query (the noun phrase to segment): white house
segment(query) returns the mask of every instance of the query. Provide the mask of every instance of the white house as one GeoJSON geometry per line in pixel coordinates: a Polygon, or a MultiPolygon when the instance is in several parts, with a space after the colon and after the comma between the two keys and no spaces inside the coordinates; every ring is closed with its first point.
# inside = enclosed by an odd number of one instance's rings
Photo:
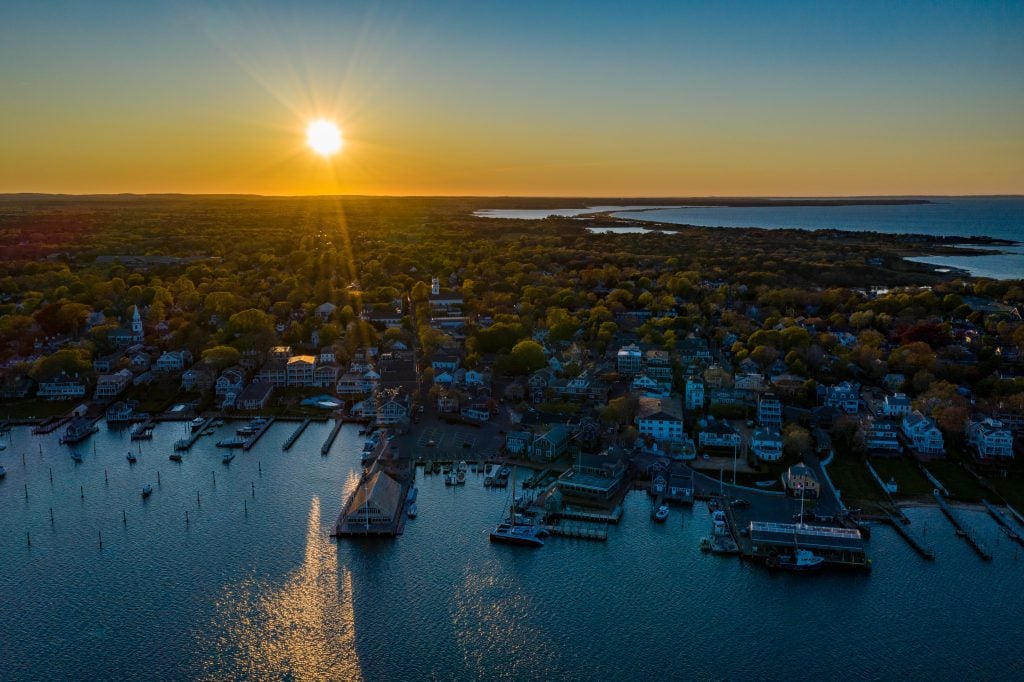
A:
{"type": "Polygon", "coordinates": [[[314,313],[324,322],[328,321],[332,314],[336,311],[337,307],[336,305],[330,302],[325,302],[315,308],[314,313]]]}
{"type": "Polygon", "coordinates": [[[336,392],[341,396],[365,395],[371,393],[376,385],[375,381],[366,378],[365,373],[356,373],[350,372],[341,376],[336,385],[336,392]]]}
{"type": "Polygon", "coordinates": [[[190,352],[186,350],[164,352],[157,361],[155,367],[156,371],[162,373],[171,373],[183,371],[192,361],[192,356],[190,352]]]}
{"type": "Polygon", "coordinates": [[[466,419],[482,422],[490,420],[490,412],[485,404],[476,404],[466,406],[460,411],[460,415],[466,419]]]}
{"type": "Polygon", "coordinates": [[[883,402],[883,414],[887,417],[892,417],[901,418],[909,414],[912,408],[910,399],[904,393],[894,393],[886,396],[883,402]]]}
{"type": "Polygon", "coordinates": [[[989,418],[977,421],[969,420],[966,430],[967,442],[975,448],[976,454],[979,459],[1010,459],[1014,458],[1013,443],[1013,434],[1002,422],[989,418]]]}
{"type": "Polygon", "coordinates": [[[53,379],[41,381],[38,386],[37,397],[48,400],[67,400],[84,397],[86,393],[86,387],[84,383],[78,376],[72,377],[63,372],[53,379]]]}
{"type": "Polygon", "coordinates": [[[246,377],[244,369],[239,366],[234,366],[224,370],[217,379],[214,385],[216,395],[223,398],[229,394],[237,396],[245,387],[245,381],[246,377]]]}
{"type": "Polygon", "coordinates": [[[760,396],[757,409],[757,421],[760,426],[780,429],[782,424],[782,403],[774,393],[767,393],[760,396]]]}
{"type": "Polygon", "coordinates": [[[444,386],[452,386],[455,382],[455,378],[453,372],[445,370],[439,373],[434,376],[433,381],[436,384],[444,386]]]}
{"type": "Polygon", "coordinates": [[[891,452],[898,453],[902,452],[902,447],[899,442],[898,431],[895,425],[888,422],[872,420],[868,422],[864,430],[864,443],[866,448],[871,451],[882,452],[891,452]]]}
{"type": "Polygon", "coordinates": [[[392,399],[381,402],[376,411],[376,420],[378,425],[392,425],[401,423],[407,419],[408,413],[408,408],[397,400],[392,399]]]}
{"type": "Polygon", "coordinates": [[[630,386],[630,390],[634,392],[642,393],[647,396],[657,398],[668,397],[670,393],[667,388],[655,380],[644,374],[640,374],[633,379],[630,386]]]}
{"type": "Polygon", "coordinates": [[[131,383],[133,375],[128,369],[123,369],[116,372],[102,375],[98,377],[94,397],[98,400],[110,399],[117,396],[127,388],[131,383]]]}
{"type": "Polygon", "coordinates": [[[459,367],[460,362],[458,356],[454,355],[440,354],[434,354],[431,358],[431,367],[437,372],[445,370],[451,370],[453,371],[459,367]]]}
{"type": "Polygon", "coordinates": [[[617,364],[617,370],[623,374],[635,374],[641,371],[643,360],[643,354],[640,348],[634,344],[630,344],[619,349],[616,356],[617,364]]]}
{"type": "Polygon", "coordinates": [[[740,435],[732,425],[725,421],[711,421],[699,432],[699,444],[701,448],[722,448],[735,449],[739,448],[741,441],[740,435]]]}
{"type": "Polygon", "coordinates": [[[685,400],[687,409],[693,411],[698,411],[703,409],[705,401],[705,393],[703,380],[698,377],[692,376],[687,379],[685,389],[685,400]]]}
{"type": "Polygon", "coordinates": [[[677,398],[662,398],[640,397],[639,408],[636,419],[638,432],[643,436],[647,436],[658,442],[667,443],[681,443],[684,435],[683,431],[684,427],[681,405],[677,398]]]}
{"type": "Polygon", "coordinates": [[[287,361],[285,367],[286,377],[286,385],[291,386],[306,387],[313,386],[315,379],[314,372],[316,365],[316,360],[314,356],[310,355],[298,355],[290,357],[287,361]]]}
{"type": "Polygon", "coordinates": [[[944,443],[942,433],[932,419],[924,416],[921,412],[914,410],[903,418],[901,428],[903,433],[919,454],[936,456],[945,454],[944,443]]]}
{"type": "Polygon", "coordinates": [[[848,382],[843,382],[827,389],[825,402],[826,406],[837,408],[847,414],[857,414],[859,409],[859,385],[848,382]]]}
{"type": "Polygon", "coordinates": [[[778,429],[771,427],[760,427],[755,430],[752,436],[751,447],[754,453],[760,460],[771,462],[777,461],[781,459],[783,452],[783,439],[781,434],[778,429]]]}

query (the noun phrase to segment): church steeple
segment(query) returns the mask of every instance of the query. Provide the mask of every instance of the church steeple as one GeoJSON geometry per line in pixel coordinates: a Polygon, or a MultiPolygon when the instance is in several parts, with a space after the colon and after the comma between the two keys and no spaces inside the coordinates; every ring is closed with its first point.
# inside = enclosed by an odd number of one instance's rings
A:
{"type": "Polygon", "coordinates": [[[440,295],[440,282],[439,277],[434,276],[432,279],[431,291],[432,295],[440,295]]]}
{"type": "Polygon", "coordinates": [[[134,341],[138,342],[142,341],[144,336],[142,319],[137,305],[133,307],[132,326],[132,336],[134,341]]]}

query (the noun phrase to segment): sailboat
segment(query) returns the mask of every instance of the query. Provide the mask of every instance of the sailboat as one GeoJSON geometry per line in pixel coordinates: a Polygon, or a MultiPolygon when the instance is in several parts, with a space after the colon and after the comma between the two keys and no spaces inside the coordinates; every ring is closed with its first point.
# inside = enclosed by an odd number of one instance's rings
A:
{"type": "MultiPolygon", "coordinates": [[[[544,545],[543,537],[549,534],[543,528],[530,524],[518,523],[514,502],[509,506],[509,516],[499,523],[489,535],[490,541],[532,547],[540,547],[544,545]]],[[[511,479],[515,481],[514,471],[511,479]]],[[[515,487],[513,483],[513,498],[515,487]]]]}
{"type": "Polygon", "coordinates": [[[770,567],[796,572],[805,572],[819,569],[824,564],[825,558],[815,555],[812,551],[799,548],[798,543],[797,530],[804,525],[804,491],[801,487],[801,505],[800,520],[796,525],[794,531],[794,552],[790,555],[769,556],[767,562],[770,567]]]}

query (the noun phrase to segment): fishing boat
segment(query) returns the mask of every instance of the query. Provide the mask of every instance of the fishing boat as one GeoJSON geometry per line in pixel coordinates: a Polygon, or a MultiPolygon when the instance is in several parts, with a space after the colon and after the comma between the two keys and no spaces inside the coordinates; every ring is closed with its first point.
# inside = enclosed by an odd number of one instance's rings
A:
{"type": "Polygon", "coordinates": [[[126,456],[127,460],[130,464],[132,464],[136,463],[137,459],[134,453],[130,451],[128,451],[126,456]]]}
{"type": "Polygon", "coordinates": [[[796,549],[793,555],[781,555],[769,556],[767,559],[767,565],[772,568],[797,572],[805,572],[819,569],[824,563],[824,557],[818,556],[809,550],[796,549]]]}
{"type": "Polygon", "coordinates": [[[228,450],[230,451],[226,452],[222,458],[222,463],[229,464],[235,457],[235,452],[228,450]]]}
{"type": "Polygon", "coordinates": [[[664,522],[668,518],[669,512],[669,507],[666,505],[661,505],[653,512],[652,517],[655,522],[664,522]]]}
{"type": "Polygon", "coordinates": [[[196,417],[195,419],[191,420],[190,425],[191,430],[194,431],[201,429],[205,424],[206,420],[201,417],[196,417]]]}
{"type": "Polygon", "coordinates": [[[489,536],[490,542],[496,542],[531,547],[544,547],[543,537],[547,535],[547,531],[541,527],[536,526],[531,523],[521,523],[515,509],[513,502],[509,507],[509,515],[496,526],[489,536]]]}
{"type": "Polygon", "coordinates": [[[417,514],[417,506],[414,501],[407,509],[407,516],[410,518],[416,518],[417,514]]]}
{"type": "Polygon", "coordinates": [[[182,461],[182,457],[180,453],[175,452],[170,455],[169,456],[169,460],[176,462],[180,462],[182,461]]]}
{"type": "Polygon", "coordinates": [[[145,484],[142,489],[141,496],[145,498],[151,495],[153,490],[151,484],[145,484]]]}
{"type": "Polygon", "coordinates": [[[81,463],[83,460],[83,458],[81,454],[77,452],[72,452],[71,455],[72,459],[77,463],[81,463]]]}

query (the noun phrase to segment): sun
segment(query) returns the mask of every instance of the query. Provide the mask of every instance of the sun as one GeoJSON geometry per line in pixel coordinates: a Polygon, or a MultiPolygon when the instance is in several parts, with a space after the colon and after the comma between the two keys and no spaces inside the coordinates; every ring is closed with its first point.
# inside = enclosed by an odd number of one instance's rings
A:
{"type": "Polygon", "coordinates": [[[334,122],[324,119],[320,119],[309,122],[306,132],[306,142],[311,149],[324,157],[328,157],[339,151],[342,145],[342,139],[340,131],[334,122]]]}

